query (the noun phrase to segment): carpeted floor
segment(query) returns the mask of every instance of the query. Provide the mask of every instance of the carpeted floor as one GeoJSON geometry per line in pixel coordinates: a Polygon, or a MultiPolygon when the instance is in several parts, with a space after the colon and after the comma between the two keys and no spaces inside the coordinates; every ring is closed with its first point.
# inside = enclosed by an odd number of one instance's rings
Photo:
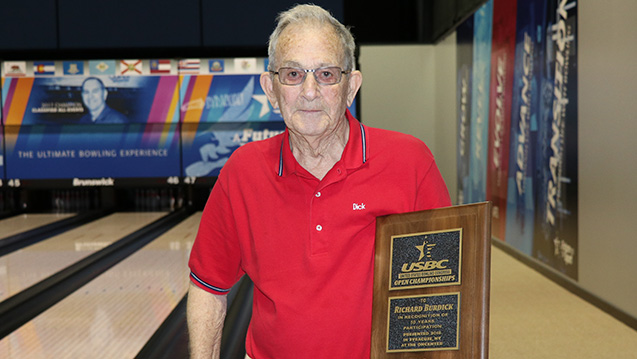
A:
{"type": "Polygon", "coordinates": [[[492,246],[490,339],[489,351],[491,359],[535,358],[612,359],[637,358],[637,332],[604,312],[561,287],[499,249],[492,246]]]}

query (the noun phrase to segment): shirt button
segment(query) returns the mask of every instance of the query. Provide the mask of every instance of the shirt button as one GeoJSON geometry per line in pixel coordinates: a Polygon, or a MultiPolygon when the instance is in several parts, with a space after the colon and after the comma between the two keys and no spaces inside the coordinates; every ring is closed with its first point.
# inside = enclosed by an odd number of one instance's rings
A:
{"type": "Polygon", "coordinates": [[[322,226],[321,225],[317,225],[316,228],[317,231],[321,231],[322,230],[322,226]]]}
{"type": "Polygon", "coordinates": [[[321,196],[321,192],[317,192],[315,195],[317,198],[321,196]]]}

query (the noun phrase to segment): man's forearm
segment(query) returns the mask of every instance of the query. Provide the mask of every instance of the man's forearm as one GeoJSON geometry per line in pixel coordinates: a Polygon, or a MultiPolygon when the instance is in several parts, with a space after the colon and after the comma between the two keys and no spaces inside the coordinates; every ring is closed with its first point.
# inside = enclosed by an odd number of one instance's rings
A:
{"type": "Polygon", "coordinates": [[[221,338],[224,320],[226,315],[227,299],[225,295],[221,296],[215,295],[205,291],[190,282],[187,305],[187,317],[190,345],[191,359],[210,358],[219,358],[221,338]]]}

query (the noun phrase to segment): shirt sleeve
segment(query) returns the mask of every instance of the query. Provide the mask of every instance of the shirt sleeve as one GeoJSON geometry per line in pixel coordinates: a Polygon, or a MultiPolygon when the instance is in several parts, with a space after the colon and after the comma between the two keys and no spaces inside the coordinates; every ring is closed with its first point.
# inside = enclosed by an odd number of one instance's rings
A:
{"type": "Polygon", "coordinates": [[[224,189],[223,181],[224,177],[220,176],[211,193],[205,206],[195,241],[190,255],[189,266],[191,271],[190,278],[194,284],[209,292],[220,295],[227,294],[232,287],[242,277],[240,246],[230,199],[224,189]]]}
{"type": "Polygon", "coordinates": [[[424,210],[436,208],[447,207],[452,205],[448,189],[432,156],[432,159],[430,165],[419,185],[416,200],[416,210],[424,210]]]}

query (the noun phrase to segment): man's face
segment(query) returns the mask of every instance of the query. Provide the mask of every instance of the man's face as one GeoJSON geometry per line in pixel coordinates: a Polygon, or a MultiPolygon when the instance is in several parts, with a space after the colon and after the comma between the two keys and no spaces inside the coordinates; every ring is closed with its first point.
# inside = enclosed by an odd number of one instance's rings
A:
{"type": "Polygon", "coordinates": [[[106,90],[105,90],[97,80],[91,80],[86,81],[82,89],[82,94],[83,102],[90,112],[96,111],[100,109],[104,106],[107,94],[106,90]]]}
{"type": "MultiPolygon", "coordinates": [[[[353,100],[360,84],[358,81],[350,81],[350,75],[343,74],[340,83],[331,85],[322,85],[318,83],[312,73],[307,73],[303,83],[295,86],[281,84],[277,75],[271,78],[267,73],[262,76],[262,86],[274,108],[279,107],[283,118],[287,126],[292,133],[306,137],[318,137],[328,134],[334,130],[339,122],[344,120],[344,114],[347,107],[353,100]]],[[[276,72],[282,67],[293,67],[305,69],[314,69],[327,66],[343,67],[343,50],[337,36],[330,27],[317,25],[290,25],[282,32],[277,45],[276,72]]],[[[360,73],[356,71],[354,75],[358,79],[360,73]]]]}

